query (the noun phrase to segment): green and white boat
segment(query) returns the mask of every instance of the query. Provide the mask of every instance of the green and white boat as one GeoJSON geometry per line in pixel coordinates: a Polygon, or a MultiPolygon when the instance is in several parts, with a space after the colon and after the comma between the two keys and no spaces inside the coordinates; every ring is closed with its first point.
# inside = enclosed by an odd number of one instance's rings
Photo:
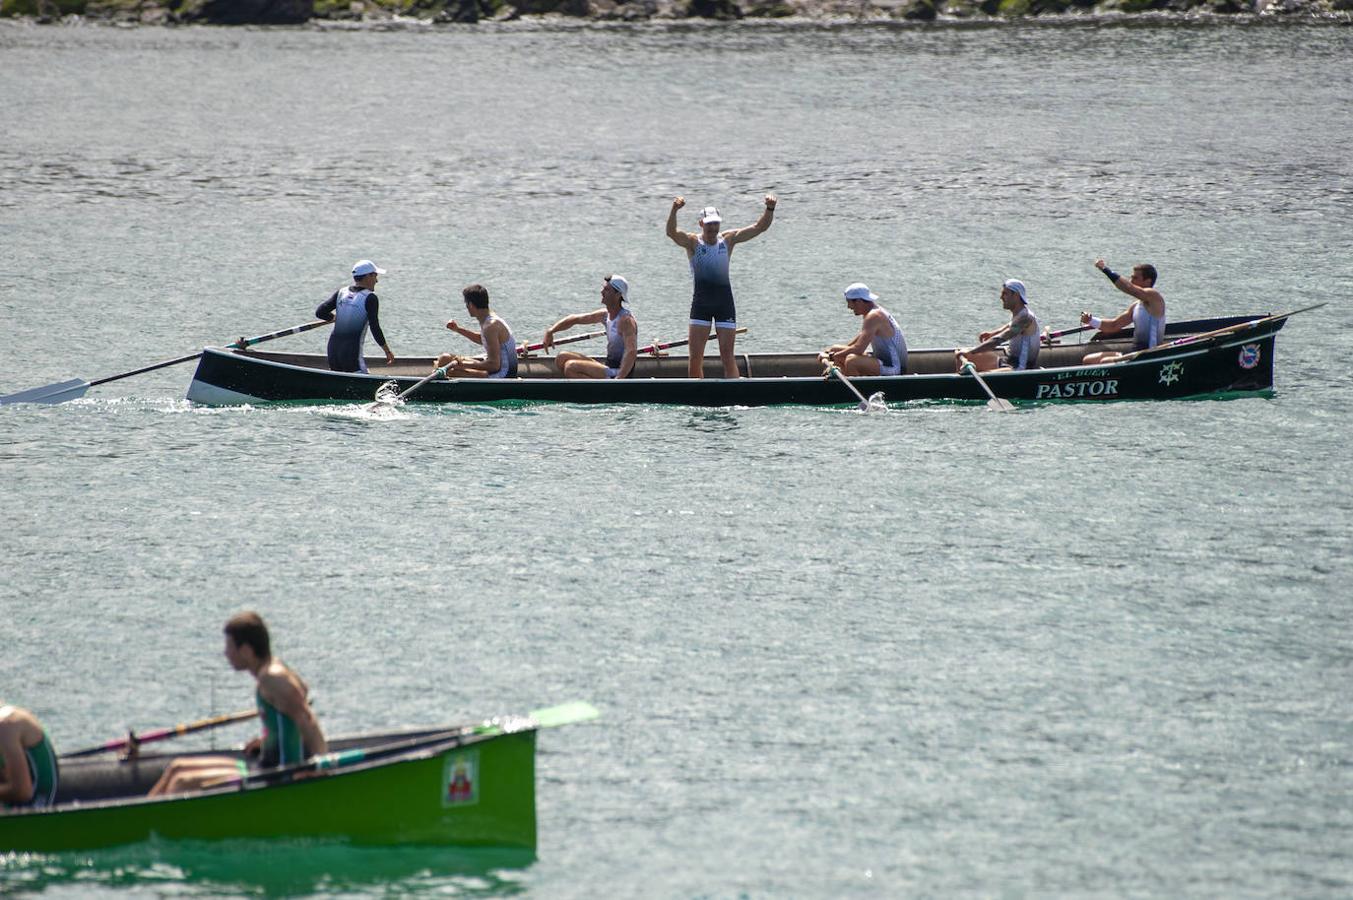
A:
{"type": "Polygon", "coordinates": [[[56,803],[46,808],[0,810],[0,851],[49,852],[101,848],[155,839],[300,838],[340,840],[361,845],[421,844],[534,850],[536,843],[535,788],[535,747],[538,728],[584,721],[598,716],[592,705],[576,702],[520,716],[501,717],[477,724],[332,739],[329,753],[297,765],[253,772],[242,780],[215,788],[155,798],[145,795],[173,759],[191,755],[243,756],[242,751],[62,758],[56,803]]]}

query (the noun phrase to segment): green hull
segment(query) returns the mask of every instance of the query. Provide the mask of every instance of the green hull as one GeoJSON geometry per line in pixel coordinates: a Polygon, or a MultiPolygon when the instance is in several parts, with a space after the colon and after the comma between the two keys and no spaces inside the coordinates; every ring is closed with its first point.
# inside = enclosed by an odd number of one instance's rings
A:
{"type": "Polygon", "coordinates": [[[173,839],[277,838],[284,837],[335,839],[366,845],[418,844],[535,849],[536,843],[534,756],[536,733],[533,729],[510,733],[459,738],[395,756],[277,784],[252,784],[154,799],[143,797],[86,803],[65,803],[43,810],[0,813],[0,852],[84,850],[138,842],[155,837],[173,839]]]}

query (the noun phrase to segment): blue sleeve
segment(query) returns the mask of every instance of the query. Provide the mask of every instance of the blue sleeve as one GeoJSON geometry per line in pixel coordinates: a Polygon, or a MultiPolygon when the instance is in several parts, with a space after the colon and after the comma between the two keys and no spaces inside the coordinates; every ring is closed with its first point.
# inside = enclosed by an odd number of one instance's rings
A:
{"type": "Polygon", "coordinates": [[[338,294],[336,290],[331,296],[317,307],[315,313],[315,318],[330,321],[334,318],[338,294]]]}
{"type": "Polygon", "coordinates": [[[379,323],[378,311],[379,303],[377,295],[372,293],[367,296],[365,304],[367,312],[368,321],[372,335],[377,344],[383,348],[387,346],[386,341],[379,323]]]}

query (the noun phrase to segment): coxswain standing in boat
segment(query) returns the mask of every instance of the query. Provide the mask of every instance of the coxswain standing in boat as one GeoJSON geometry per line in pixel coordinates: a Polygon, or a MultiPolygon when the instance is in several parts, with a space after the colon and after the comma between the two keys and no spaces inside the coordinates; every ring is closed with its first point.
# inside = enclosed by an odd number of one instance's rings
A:
{"type": "Polygon", "coordinates": [[[1010,279],[1003,283],[1000,295],[1002,307],[1011,313],[1011,322],[993,331],[985,331],[979,334],[979,343],[971,347],[955,351],[955,372],[962,371],[964,357],[972,362],[979,372],[1001,369],[1023,370],[1036,368],[1041,341],[1038,322],[1028,307],[1026,286],[1020,280],[1010,279]],[[1007,351],[1002,355],[994,349],[1003,341],[1008,341],[1007,351]]]}
{"type": "MultiPolygon", "coordinates": [[[[1166,303],[1164,297],[1154,286],[1157,279],[1157,270],[1151,264],[1141,264],[1134,266],[1130,279],[1125,279],[1108,267],[1103,259],[1097,259],[1094,264],[1117,288],[1133,297],[1134,301],[1125,311],[1113,319],[1103,320],[1086,312],[1081,313],[1081,322],[1106,335],[1116,333],[1131,324],[1133,328],[1134,351],[1156,346],[1164,340],[1166,326],[1166,303]]],[[[1123,354],[1107,351],[1085,355],[1083,362],[1086,366],[1116,362],[1123,354]]]]}
{"type": "Polygon", "coordinates": [[[360,260],[352,267],[353,285],[336,291],[316,309],[315,318],[335,322],[328,341],[327,353],[330,370],[338,372],[368,372],[363,352],[367,328],[386,355],[386,365],[392,365],[396,358],[389,348],[379,322],[379,301],[374,291],[378,276],[386,273],[369,260],[360,260]]]}
{"type": "Polygon", "coordinates": [[[479,332],[462,327],[454,320],[446,322],[446,328],[484,347],[485,355],[483,359],[446,354],[440,355],[435,363],[437,368],[448,366],[446,378],[511,378],[517,375],[517,348],[515,338],[508,324],[490,310],[488,289],[478,284],[466,286],[462,291],[467,312],[480,324],[479,332]]]}
{"type": "Polygon", "coordinates": [[[763,233],[772,223],[777,200],[775,196],[767,194],[763,213],[755,224],[744,228],[720,232],[721,216],[714,206],[705,207],[699,219],[700,233],[678,232],[676,222],[677,211],[685,205],[684,196],[674,198],[666,225],[666,235],[686,250],[693,278],[693,292],[688,333],[689,353],[688,376],[701,379],[703,372],[703,359],[710,328],[715,328],[725,378],[739,378],[734,352],[736,336],[736,312],[729,274],[729,261],[734,247],[763,233]]]}
{"type": "Polygon", "coordinates": [[[45,807],[54,803],[59,779],[59,767],[55,751],[42,725],[33,713],[20,707],[0,704],[0,807],[45,807]]]}
{"type": "Polygon", "coordinates": [[[627,280],[618,274],[605,277],[601,293],[602,308],[589,312],[566,316],[547,329],[542,340],[542,348],[548,351],[553,346],[555,334],[578,325],[605,323],[607,347],[604,363],[580,353],[560,350],[554,361],[564,378],[623,379],[631,375],[637,354],[637,320],[624,303],[628,302],[629,286],[627,280]]]}
{"type": "Polygon", "coordinates": [[[879,297],[871,292],[866,284],[857,282],[850,285],[844,291],[846,306],[853,314],[864,318],[860,331],[850,343],[831,346],[820,354],[824,364],[836,365],[845,376],[887,376],[905,374],[908,352],[904,335],[894,316],[877,303],[879,297]],[[872,355],[865,351],[873,350],[872,355]]]}
{"type": "MultiPolygon", "coordinates": [[[[256,702],[264,733],[246,744],[245,756],[258,756],[258,765],[265,768],[293,765],[328,751],[327,742],[309,704],[308,687],[302,679],[279,659],[272,656],[268,629],[258,613],[246,611],[231,618],[224,627],[226,659],[235,671],[248,671],[257,679],[256,702]]],[[[187,791],[242,780],[249,772],[247,762],[231,757],[178,758],[172,762],[149,792],[150,796],[187,791]]]]}

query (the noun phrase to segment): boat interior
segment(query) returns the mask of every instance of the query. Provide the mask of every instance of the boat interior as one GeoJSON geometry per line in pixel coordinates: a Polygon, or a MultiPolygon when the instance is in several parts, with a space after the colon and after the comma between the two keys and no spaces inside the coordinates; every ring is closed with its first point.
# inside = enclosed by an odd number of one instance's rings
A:
{"type": "MultiPolygon", "coordinates": [[[[821,377],[824,369],[815,352],[738,354],[736,358],[741,377],[821,377]]],[[[1038,361],[1040,368],[1055,368],[1081,365],[1086,354],[1106,351],[1124,353],[1133,349],[1129,335],[1111,340],[1096,340],[1079,343],[1055,343],[1043,346],[1038,361]]],[[[436,364],[433,357],[398,357],[393,365],[386,365],[384,357],[367,356],[368,374],[379,377],[420,378],[430,373],[436,364]]],[[[687,378],[688,357],[684,355],[641,355],[636,361],[632,378],[687,378]]],[[[934,375],[955,373],[953,348],[910,350],[906,374],[934,375]]],[[[322,355],[245,350],[236,353],[290,365],[328,370],[327,358],[322,355]]],[[[553,356],[533,354],[519,357],[517,377],[533,379],[560,378],[553,356]]],[[[704,362],[704,377],[722,378],[722,366],[711,345],[704,362]]]]}

